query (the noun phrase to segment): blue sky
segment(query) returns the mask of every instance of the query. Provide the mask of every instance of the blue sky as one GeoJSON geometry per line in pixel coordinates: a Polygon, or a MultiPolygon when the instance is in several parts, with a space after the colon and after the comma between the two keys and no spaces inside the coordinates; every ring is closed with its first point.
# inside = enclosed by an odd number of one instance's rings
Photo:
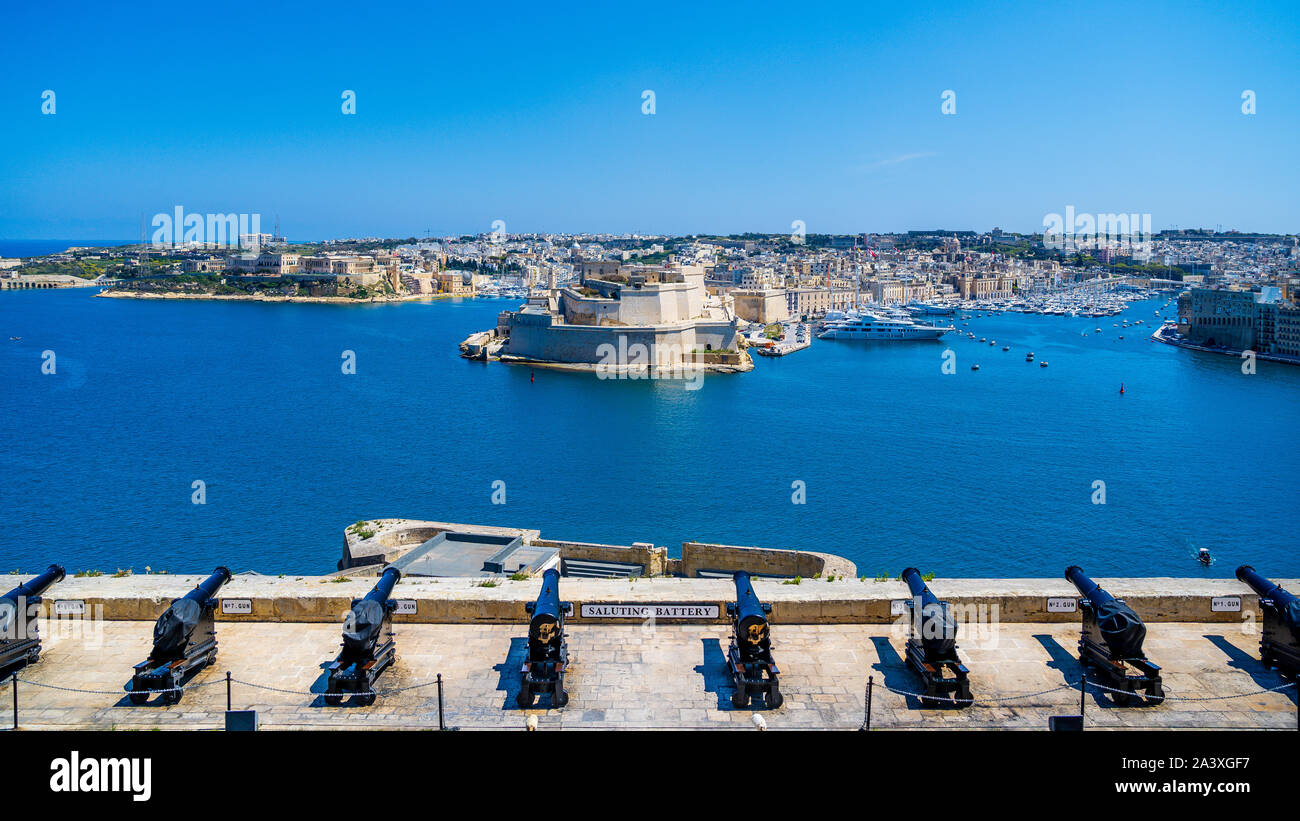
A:
{"type": "Polygon", "coordinates": [[[1299,231],[1300,11],[1295,3],[1049,3],[606,4],[574,5],[500,2],[489,4],[139,4],[128,12],[102,3],[10,5],[0,46],[0,238],[137,238],[141,218],[182,206],[188,212],[261,213],[266,231],[277,217],[290,239],[485,232],[500,218],[509,231],[785,232],[797,218],[812,232],[891,231],[933,227],[1040,231],[1045,213],[1150,212],[1155,228],[1199,226],[1282,232],[1299,231]],[[357,114],[340,113],[344,89],[357,92],[357,114]],[[942,92],[956,91],[956,115],[941,114],[942,92]],[[41,93],[55,90],[56,114],[41,114],[41,93]],[[1245,89],[1256,92],[1257,114],[1240,112],[1245,89]],[[642,115],[642,91],[655,91],[656,113],[642,115]]]}

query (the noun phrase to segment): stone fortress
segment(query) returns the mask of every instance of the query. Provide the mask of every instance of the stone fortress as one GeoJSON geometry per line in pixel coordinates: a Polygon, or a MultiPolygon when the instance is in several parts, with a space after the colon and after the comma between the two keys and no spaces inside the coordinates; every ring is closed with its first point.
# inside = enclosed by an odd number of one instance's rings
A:
{"type": "Polygon", "coordinates": [[[553,287],[533,294],[518,310],[501,312],[496,329],[473,334],[460,347],[466,357],[624,373],[630,371],[658,375],[678,375],[684,371],[740,372],[752,369],[753,364],[744,348],[731,295],[707,293],[703,265],[622,266],[608,262],[584,263],[578,286],[553,287]]]}

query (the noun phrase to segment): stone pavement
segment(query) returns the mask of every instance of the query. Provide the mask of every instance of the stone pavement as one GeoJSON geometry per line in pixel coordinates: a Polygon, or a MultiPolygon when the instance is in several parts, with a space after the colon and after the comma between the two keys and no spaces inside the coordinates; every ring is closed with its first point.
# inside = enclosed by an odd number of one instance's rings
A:
{"type": "MultiPolygon", "coordinates": [[[[527,714],[513,704],[527,631],[521,626],[404,624],[396,626],[398,661],[379,681],[380,696],[372,707],[326,707],[317,694],[325,691],[323,667],[338,651],[339,625],[296,623],[219,623],[220,654],[215,667],[200,672],[177,706],[131,706],[123,693],[133,665],[148,655],[152,622],[103,622],[100,637],[46,637],[42,661],[20,673],[19,710],[22,729],[222,728],[226,703],[225,670],[233,672],[233,707],[257,710],[264,729],[438,729],[436,673],[443,674],[446,725],[463,729],[522,729],[527,714]],[[37,683],[100,692],[78,692],[40,687],[37,683]]],[[[785,702],[780,710],[763,710],[769,729],[857,729],[862,722],[866,678],[874,676],[872,729],[1006,728],[1045,729],[1049,715],[1077,713],[1079,666],[1074,655],[1078,627],[1056,624],[1002,624],[987,638],[974,633],[959,639],[977,700],[990,700],[1051,690],[1046,694],[964,709],[922,709],[916,699],[886,689],[914,691],[921,685],[902,662],[903,636],[893,625],[772,625],[785,702]]],[[[657,626],[569,626],[571,703],[563,710],[536,709],[540,729],[583,728],[752,729],[752,710],[733,710],[724,659],[729,640],[726,626],[661,624],[657,626]]],[[[1232,624],[1148,624],[1147,653],[1164,668],[1168,701],[1155,707],[1115,707],[1100,693],[1089,694],[1086,709],[1089,728],[1296,728],[1295,688],[1267,693],[1286,682],[1257,662],[1257,637],[1232,624]],[[1242,696],[1212,701],[1177,701],[1172,697],[1197,699],[1242,696]]],[[[10,684],[0,683],[0,726],[11,725],[10,684]]]]}

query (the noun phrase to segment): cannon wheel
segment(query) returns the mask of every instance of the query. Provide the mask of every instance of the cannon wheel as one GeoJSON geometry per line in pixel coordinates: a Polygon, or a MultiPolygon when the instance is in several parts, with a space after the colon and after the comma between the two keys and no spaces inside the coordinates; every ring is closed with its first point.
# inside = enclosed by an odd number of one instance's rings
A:
{"type": "Polygon", "coordinates": [[[128,698],[131,704],[139,706],[139,705],[143,705],[148,701],[149,695],[147,692],[142,692],[130,691],[128,694],[128,698]]]}
{"type": "Polygon", "coordinates": [[[567,691],[558,687],[553,698],[553,707],[557,709],[563,708],[568,704],[569,698],[567,691]]]}
{"type": "Polygon", "coordinates": [[[358,695],[354,697],[356,701],[360,706],[367,707],[373,705],[376,699],[376,693],[370,693],[363,695],[358,695]]]}
{"type": "Polygon", "coordinates": [[[161,697],[162,703],[166,705],[174,705],[180,702],[183,694],[181,690],[175,689],[163,693],[161,697]]]}
{"type": "Polygon", "coordinates": [[[777,686],[774,683],[768,694],[768,706],[772,709],[777,709],[781,707],[784,701],[783,696],[777,686]]]}
{"type": "Polygon", "coordinates": [[[747,689],[742,685],[737,688],[731,699],[733,706],[737,709],[745,709],[749,704],[750,699],[747,689]]]}
{"type": "Polygon", "coordinates": [[[1154,683],[1147,688],[1147,699],[1149,703],[1154,705],[1163,703],[1165,695],[1162,687],[1159,683],[1154,683]]]}
{"type": "MultiPolygon", "coordinates": [[[[1129,706],[1133,700],[1133,694],[1127,690],[1112,692],[1112,696],[1114,701],[1117,706],[1129,706]]],[[[1132,686],[1124,683],[1123,687],[1130,687],[1132,686]]]]}
{"type": "Polygon", "coordinates": [[[337,706],[342,703],[343,697],[341,694],[327,694],[323,696],[324,704],[331,706],[337,706]]]}
{"type": "Polygon", "coordinates": [[[529,686],[524,685],[516,696],[516,704],[521,709],[527,709],[533,706],[534,700],[534,696],[529,686]]]}

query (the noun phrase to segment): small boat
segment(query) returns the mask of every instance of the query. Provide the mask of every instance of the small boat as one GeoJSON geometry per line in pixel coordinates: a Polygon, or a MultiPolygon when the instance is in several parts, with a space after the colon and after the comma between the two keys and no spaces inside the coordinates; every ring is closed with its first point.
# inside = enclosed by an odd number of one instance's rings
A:
{"type": "Polygon", "coordinates": [[[1005,352],[1009,351],[1011,347],[1007,346],[1003,346],[1002,349],[1005,352]]]}
{"type": "Polygon", "coordinates": [[[1041,367],[1046,368],[1050,364],[1046,361],[1042,361],[1039,363],[1041,367]]]}
{"type": "Polygon", "coordinates": [[[977,371],[981,368],[978,364],[973,364],[970,369],[973,371],[977,371]]]}
{"type": "Polygon", "coordinates": [[[981,343],[982,343],[986,342],[986,338],[981,337],[978,341],[981,343]]]}
{"type": "Polygon", "coordinates": [[[1201,547],[1198,551],[1197,558],[1199,562],[1208,567],[1212,562],[1212,557],[1208,548],[1201,547]]]}
{"type": "Polygon", "coordinates": [[[1031,352],[1026,355],[1025,360],[1027,362],[1033,362],[1035,354],[1031,352]]]}
{"type": "Polygon", "coordinates": [[[17,336],[11,336],[8,338],[12,341],[17,341],[21,340],[21,337],[17,336]]]}

